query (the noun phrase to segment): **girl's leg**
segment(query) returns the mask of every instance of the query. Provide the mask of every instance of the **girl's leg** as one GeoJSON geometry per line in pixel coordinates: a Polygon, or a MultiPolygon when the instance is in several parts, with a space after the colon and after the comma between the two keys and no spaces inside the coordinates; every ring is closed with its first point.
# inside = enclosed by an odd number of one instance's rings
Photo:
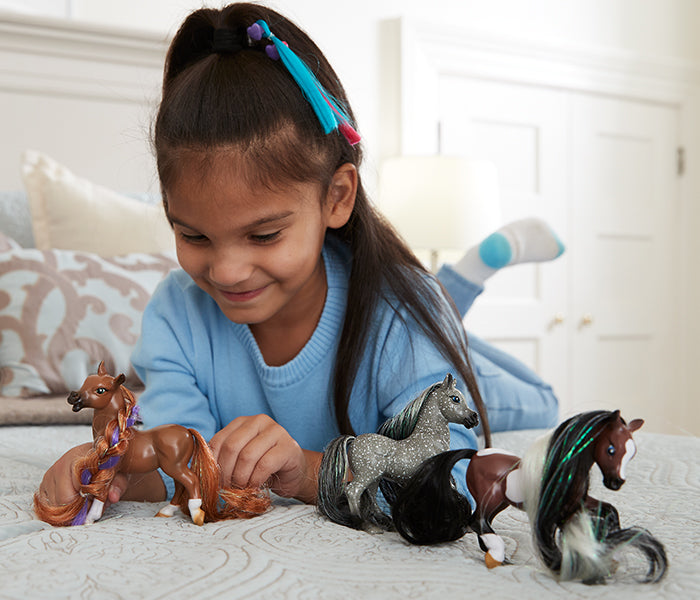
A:
{"type": "Polygon", "coordinates": [[[546,383],[528,367],[512,356],[471,334],[469,340],[470,356],[480,391],[487,408],[492,431],[550,428],[557,424],[558,417],[558,401],[550,385],[546,383]]]}
{"type": "Polygon", "coordinates": [[[543,220],[536,218],[528,218],[509,223],[483,240],[479,245],[472,248],[453,266],[455,270],[473,283],[482,284],[500,269],[507,266],[524,263],[554,260],[564,252],[565,247],[554,231],[543,220]]]}
{"type": "MultiPolygon", "coordinates": [[[[469,333],[470,354],[480,391],[487,406],[492,431],[551,427],[556,424],[558,416],[558,402],[551,387],[525,365],[513,357],[469,333]]],[[[559,257],[564,251],[564,246],[552,229],[541,219],[529,218],[510,223],[489,236],[478,245],[469,250],[454,266],[443,266],[438,275],[463,317],[469,309],[477,296],[483,291],[485,281],[503,267],[530,262],[543,262],[559,257]]]]}
{"type": "Polygon", "coordinates": [[[478,295],[483,291],[486,280],[504,267],[523,263],[548,261],[558,257],[564,252],[564,246],[554,231],[542,219],[528,218],[510,223],[484,239],[481,243],[467,251],[463,257],[452,266],[446,265],[439,270],[438,277],[450,294],[463,318],[478,295]]]}

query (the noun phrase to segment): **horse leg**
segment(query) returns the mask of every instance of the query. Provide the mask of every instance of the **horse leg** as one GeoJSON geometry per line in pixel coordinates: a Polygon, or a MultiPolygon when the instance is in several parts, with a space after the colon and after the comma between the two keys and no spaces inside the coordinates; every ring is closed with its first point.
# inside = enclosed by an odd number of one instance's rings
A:
{"type": "Polygon", "coordinates": [[[381,533],[392,528],[392,523],[391,518],[384,513],[377,502],[377,495],[379,484],[377,480],[368,485],[366,489],[360,498],[362,515],[365,522],[364,530],[370,533],[381,533]]]}
{"type": "MultiPolygon", "coordinates": [[[[205,518],[205,512],[201,509],[202,501],[201,491],[198,477],[189,469],[188,464],[195,451],[195,441],[189,431],[183,428],[178,428],[170,432],[169,443],[161,445],[169,450],[168,455],[163,451],[159,451],[159,463],[163,471],[174,479],[177,484],[186,491],[188,499],[188,508],[193,522],[197,525],[203,525],[205,518]]],[[[181,504],[182,492],[178,495],[177,491],[171,503],[181,504]]]]}
{"type": "Polygon", "coordinates": [[[183,495],[185,491],[184,486],[179,481],[175,481],[175,491],[170,503],[160,509],[160,511],[154,516],[159,517],[172,517],[176,512],[182,500],[183,495]]]}
{"type": "Polygon", "coordinates": [[[100,519],[103,514],[104,508],[104,502],[94,497],[85,519],[85,524],[91,524],[100,519]]]}
{"type": "Polygon", "coordinates": [[[199,526],[203,525],[205,518],[205,512],[201,509],[202,501],[199,483],[197,478],[186,465],[177,475],[171,475],[186,489],[188,496],[188,507],[193,523],[199,526]]]}
{"type": "Polygon", "coordinates": [[[610,533],[620,529],[620,525],[619,514],[617,510],[612,504],[598,500],[587,495],[584,501],[584,505],[590,515],[593,525],[596,539],[603,540],[610,533]]]}
{"type": "Polygon", "coordinates": [[[348,501],[348,506],[351,513],[358,518],[361,517],[360,502],[361,497],[366,488],[366,485],[357,479],[353,479],[346,487],[346,494],[348,501]]]}
{"type": "Polygon", "coordinates": [[[470,525],[473,531],[477,534],[480,547],[485,553],[484,559],[486,566],[490,569],[502,565],[505,561],[505,544],[502,538],[495,533],[488,519],[481,517],[476,517],[470,525]]]}

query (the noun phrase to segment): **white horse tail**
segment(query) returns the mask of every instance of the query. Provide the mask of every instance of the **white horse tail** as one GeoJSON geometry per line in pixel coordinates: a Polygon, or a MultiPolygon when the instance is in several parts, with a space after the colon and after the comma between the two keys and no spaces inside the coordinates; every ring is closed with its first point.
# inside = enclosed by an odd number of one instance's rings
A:
{"type": "Polygon", "coordinates": [[[526,451],[521,459],[519,467],[523,489],[524,499],[524,508],[528,516],[531,525],[534,525],[537,515],[540,498],[540,486],[548,447],[552,434],[550,432],[539,437],[535,441],[526,451]]]}
{"type": "Polygon", "coordinates": [[[559,575],[559,579],[564,581],[577,580],[594,582],[610,574],[612,567],[612,558],[606,551],[606,543],[599,541],[596,537],[592,520],[587,511],[581,510],[574,514],[563,526],[561,532],[561,565],[559,575]]]}
{"type": "Polygon", "coordinates": [[[348,451],[350,445],[355,438],[354,436],[344,435],[333,439],[324,450],[318,477],[318,486],[317,507],[319,512],[334,522],[349,527],[358,528],[358,518],[351,513],[349,509],[344,485],[348,475],[349,464],[348,451]]]}

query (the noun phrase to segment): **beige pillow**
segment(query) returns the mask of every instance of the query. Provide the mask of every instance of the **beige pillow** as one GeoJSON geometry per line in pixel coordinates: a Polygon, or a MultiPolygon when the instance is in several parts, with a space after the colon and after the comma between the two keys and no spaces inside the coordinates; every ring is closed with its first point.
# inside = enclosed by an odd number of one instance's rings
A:
{"type": "Polygon", "coordinates": [[[151,205],[122,195],[74,175],[71,171],[51,158],[37,151],[27,150],[22,156],[22,174],[29,202],[36,247],[41,250],[66,249],[93,253],[105,257],[137,253],[154,253],[174,250],[174,237],[161,205],[151,205]]]}
{"type": "Polygon", "coordinates": [[[0,232],[0,396],[16,397],[66,393],[72,389],[78,389],[87,375],[94,372],[102,359],[111,373],[125,373],[128,385],[135,388],[141,383],[130,365],[130,357],[140,333],[142,313],[156,286],[177,264],[173,253],[131,254],[105,258],[81,251],[24,249],[0,232]]]}

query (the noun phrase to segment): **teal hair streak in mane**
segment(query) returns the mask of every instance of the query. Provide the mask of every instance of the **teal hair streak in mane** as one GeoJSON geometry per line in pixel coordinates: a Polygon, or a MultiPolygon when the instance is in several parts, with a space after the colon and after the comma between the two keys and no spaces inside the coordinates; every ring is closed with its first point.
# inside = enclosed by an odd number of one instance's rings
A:
{"type": "Polygon", "coordinates": [[[382,424],[377,433],[396,440],[404,439],[410,436],[415,428],[421,410],[426,400],[442,383],[436,383],[411,402],[399,413],[382,424]]]}
{"type": "Polygon", "coordinates": [[[563,516],[565,505],[572,491],[572,486],[584,484],[587,488],[588,471],[592,465],[593,459],[584,460],[583,452],[596,438],[601,425],[615,413],[607,411],[593,411],[577,415],[560,424],[551,437],[544,462],[537,515],[535,527],[536,536],[543,547],[554,547],[554,529],[563,516]],[[585,472],[585,481],[581,480],[585,472]]]}
{"type": "Polygon", "coordinates": [[[566,497],[561,492],[569,486],[576,472],[575,464],[580,455],[594,440],[593,429],[612,414],[604,411],[579,415],[575,419],[585,416],[592,420],[587,419],[582,423],[575,423],[573,418],[566,422],[571,428],[559,427],[560,434],[555,433],[552,437],[545,462],[540,500],[543,509],[555,511],[559,510],[566,497]]]}

